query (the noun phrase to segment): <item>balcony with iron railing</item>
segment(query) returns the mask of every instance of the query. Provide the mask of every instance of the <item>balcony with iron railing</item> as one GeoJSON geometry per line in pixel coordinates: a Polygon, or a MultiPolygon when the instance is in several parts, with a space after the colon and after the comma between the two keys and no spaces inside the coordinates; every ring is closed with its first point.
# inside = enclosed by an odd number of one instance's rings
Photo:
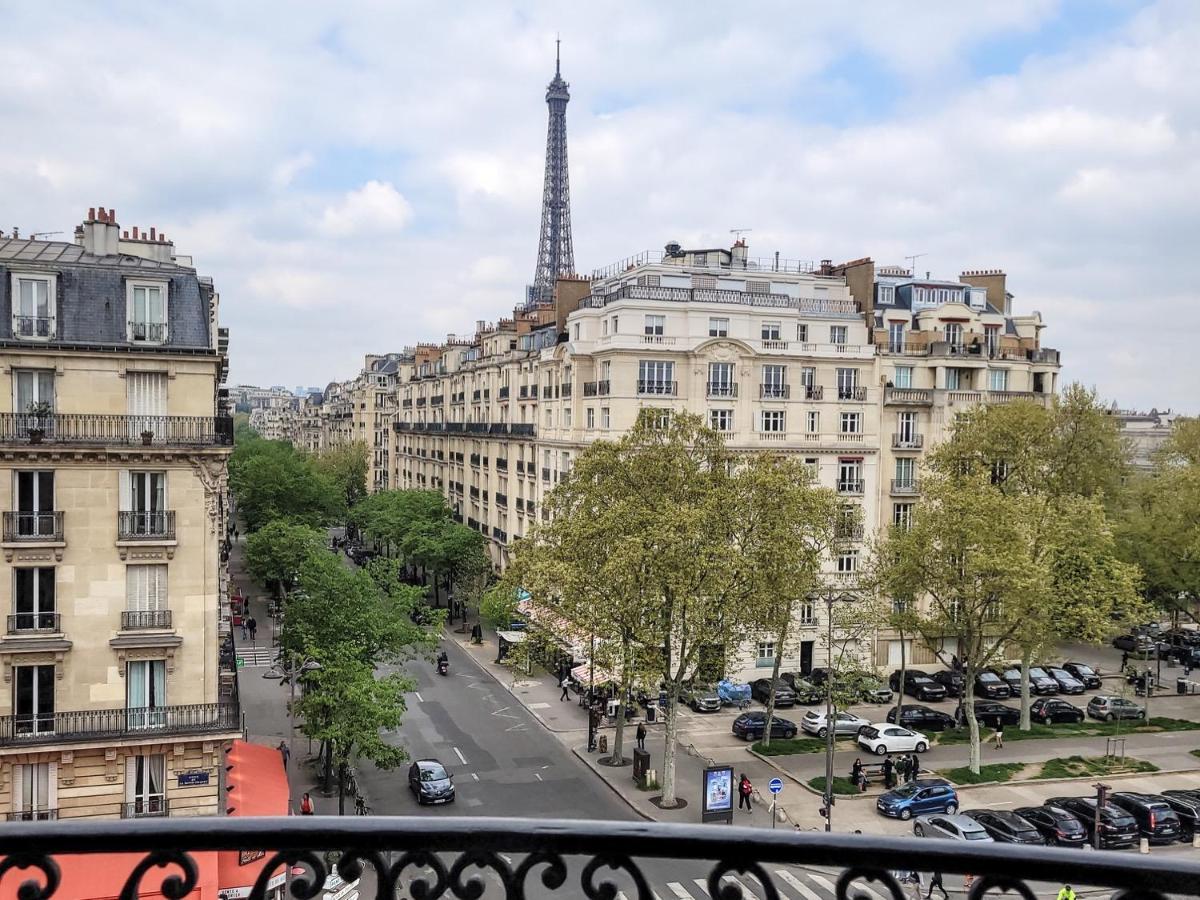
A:
{"type": "Polygon", "coordinates": [[[169,800],[164,797],[148,797],[123,803],[121,809],[121,818],[126,819],[160,818],[169,816],[169,800]]]}
{"type": "Polygon", "coordinates": [[[509,433],[515,437],[532,437],[536,436],[536,425],[533,423],[512,423],[509,427],[509,433]]]}
{"type": "Polygon", "coordinates": [[[526,900],[693,897],[721,900],[854,900],[911,897],[913,889],[899,880],[900,873],[938,873],[955,895],[970,900],[992,897],[1047,898],[1069,884],[1080,897],[1152,900],[1200,895],[1200,864],[1182,854],[1083,853],[1074,848],[1006,844],[1001,842],[940,840],[848,831],[844,810],[855,803],[845,798],[831,808],[833,832],[690,823],[603,821],[576,819],[401,816],[165,817],[149,823],[136,820],[156,810],[156,798],[144,798],[123,808],[123,820],[31,821],[5,831],[0,863],[14,897],[20,884],[21,897],[69,900],[58,888],[65,868],[77,876],[92,867],[117,881],[106,896],[135,897],[161,893],[183,900],[209,897],[203,876],[217,850],[256,862],[252,888],[229,896],[261,900],[282,890],[279,874],[293,866],[292,896],[323,896],[322,886],[345,885],[346,895],[385,900],[407,895],[432,900],[526,900]]]}
{"type": "Polygon", "coordinates": [[[136,321],[130,320],[128,324],[129,339],[134,342],[161,343],[165,341],[167,334],[167,328],[166,323],[156,322],[136,321]]]}
{"type": "Polygon", "coordinates": [[[54,316],[36,316],[14,315],[12,319],[12,328],[14,337],[35,340],[49,340],[54,338],[56,333],[56,320],[54,316]]]}
{"type": "Polygon", "coordinates": [[[915,433],[893,433],[892,438],[892,447],[895,449],[921,449],[923,446],[923,435],[915,433]]]}
{"type": "Polygon", "coordinates": [[[842,494],[859,495],[863,494],[865,489],[865,484],[863,480],[847,479],[839,479],[837,486],[837,491],[842,494]]]}
{"type": "Polygon", "coordinates": [[[933,402],[933,391],[924,389],[900,388],[889,386],[885,388],[884,405],[909,405],[930,406],[933,402]]]}
{"type": "Polygon", "coordinates": [[[2,538],[4,543],[60,543],[64,541],[64,511],[3,511],[3,531],[2,538]]]}
{"type": "Polygon", "coordinates": [[[867,397],[867,391],[866,387],[860,386],[839,386],[837,389],[837,396],[838,400],[847,401],[864,402],[867,397]]]}
{"type": "Polygon", "coordinates": [[[760,384],[760,399],[786,399],[790,397],[790,386],[786,384],[760,384]]]}
{"type": "Polygon", "coordinates": [[[906,479],[891,479],[890,494],[898,496],[909,496],[918,494],[920,489],[918,480],[914,478],[906,479]]]}
{"type": "Polygon", "coordinates": [[[54,611],[32,611],[7,615],[7,633],[11,635],[57,633],[61,633],[61,614],[54,611]]]}
{"type": "Polygon", "coordinates": [[[36,809],[23,809],[19,811],[11,811],[6,813],[6,821],[13,822],[54,821],[58,819],[58,809],[34,808],[36,809]]]}
{"type": "Polygon", "coordinates": [[[237,733],[242,729],[241,711],[237,703],[207,703],[185,705],[34,713],[0,716],[0,745],[5,747],[52,742],[100,741],[132,736],[237,733]]]}
{"type": "Polygon", "coordinates": [[[186,447],[231,446],[233,442],[233,418],[228,416],[205,417],[189,416],[122,415],[118,414],[1,413],[0,418],[0,444],[46,444],[80,446],[133,445],[160,447],[186,447]]]}
{"type": "Polygon", "coordinates": [[[118,511],[118,540],[173,540],[175,536],[175,510],[155,510],[153,511],[118,511]]]}
{"type": "Polygon", "coordinates": [[[127,631],[161,629],[168,630],[172,628],[173,624],[172,610],[166,609],[156,609],[154,610],[125,610],[121,612],[121,630],[127,631]]]}
{"type": "Polygon", "coordinates": [[[678,383],[674,381],[648,380],[639,379],[637,383],[637,391],[639,395],[666,396],[676,396],[678,383]]]}
{"type": "Polygon", "coordinates": [[[712,398],[735,398],[738,394],[738,385],[734,382],[707,382],[707,397],[712,398]]]}
{"type": "Polygon", "coordinates": [[[803,385],[804,395],[804,399],[809,400],[818,401],[823,399],[823,385],[803,385]]]}

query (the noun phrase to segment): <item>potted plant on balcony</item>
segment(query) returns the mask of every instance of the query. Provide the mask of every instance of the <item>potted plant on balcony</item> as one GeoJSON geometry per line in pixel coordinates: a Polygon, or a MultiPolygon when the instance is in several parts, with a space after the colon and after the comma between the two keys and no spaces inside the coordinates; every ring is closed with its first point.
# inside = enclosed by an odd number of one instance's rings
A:
{"type": "Polygon", "coordinates": [[[154,436],[154,432],[148,429],[141,432],[141,439],[144,446],[150,446],[154,436]]]}
{"type": "Polygon", "coordinates": [[[40,443],[45,435],[47,421],[52,413],[52,408],[49,402],[45,401],[29,402],[26,410],[29,417],[28,422],[28,433],[31,443],[40,443]]]}

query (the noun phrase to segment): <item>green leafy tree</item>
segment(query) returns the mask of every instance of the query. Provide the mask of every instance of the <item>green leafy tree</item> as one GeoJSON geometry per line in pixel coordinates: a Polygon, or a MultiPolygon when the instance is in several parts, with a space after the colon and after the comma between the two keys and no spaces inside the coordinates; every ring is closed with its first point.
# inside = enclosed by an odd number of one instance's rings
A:
{"type": "Polygon", "coordinates": [[[367,496],[369,468],[369,449],[364,441],[357,441],[322,453],[315,459],[315,470],[326,475],[340,487],[346,510],[352,508],[367,496]]]}
{"type": "Polygon", "coordinates": [[[250,532],[256,531],[277,518],[315,527],[324,527],[343,519],[346,509],[340,488],[332,478],[316,470],[312,460],[297,452],[289,443],[252,438],[237,443],[229,463],[230,485],[236,499],[238,512],[250,532]]]}
{"type": "Polygon", "coordinates": [[[321,531],[305,525],[298,525],[282,520],[275,520],[249,536],[246,543],[245,560],[249,573],[263,583],[277,585],[285,597],[293,586],[309,556],[324,551],[325,537],[321,531]]]}

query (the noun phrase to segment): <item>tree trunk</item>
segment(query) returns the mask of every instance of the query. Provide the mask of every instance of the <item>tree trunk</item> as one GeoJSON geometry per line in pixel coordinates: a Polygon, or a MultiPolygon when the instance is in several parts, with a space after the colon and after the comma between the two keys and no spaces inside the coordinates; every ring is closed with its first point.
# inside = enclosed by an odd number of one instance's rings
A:
{"type": "Polygon", "coordinates": [[[1031,714],[1030,707],[1031,703],[1029,669],[1032,657],[1032,650],[1026,647],[1022,652],[1020,719],[1019,729],[1023,731],[1031,731],[1031,714]]]}
{"type": "Polygon", "coordinates": [[[895,711],[895,724],[901,725],[901,717],[904,698],[904,681],[906,670],[906,666],[905,637],[903,629],[898,629],[900,637],[900,664],[896,706],[895,711]]]}
{"type": "Polygon", "coordinates": [[[625,712],[626,703],[625,699],[628,695],[629,688],[623,671],[618,698],[619,702],[616,719],[613,740],[609,762],[614,765],[621,765],[623,761],[623,740],[626,721],[625,712]]]}
{"type": "Polygon", "coordinates": [[[666,720],[665,744],[663,762],[662,790],[661,807],[667,809],[674,808],[677,804],[675,789],[676,740],[677,730],[677,711],[680,686],[677,679],[672,679],[669,684],[668,706],[666,720]]]}
{"type": "Polygon", "coordinates": [[[976,775],[980,772],[981,750],[979,724],[974,714],[974,686],[975,668],[973,664],[964,666],[964,674],[965,680],[963,694],[964,712],[969,732],[969,753],[968,766],[971,772],[976,775]]]}
{"type": "Polygon", "coordinates": [[[330,740],[323,741],[322,756],[324,761],[323,770],[323,791],[327,796],[332,790],[332,748],[330,740]]]}
{"type": "Polygon", "coordinates": [[[338,763],[338,802],[339,816],[344,816],[345,812],[345,783],[346,765],[343,761],[338,763]]]}
{"type": "Polygon", "coordinates": [[[434,608],[440,607],[439,580],[437,571],[432,571],[430,579],[432,583],[433,590],[434,608]]]}
{"type": "Polygon", "coordinates": [[[769,692],[763,736],[761,742],[764,747],[769,746],[770,742],[771,725],[775,710],[775,687],[779,677],[783,652],[783,645],[786,629],[783,629],[780,634],[776,644],[772,673],[771,687],[769,692]]]}

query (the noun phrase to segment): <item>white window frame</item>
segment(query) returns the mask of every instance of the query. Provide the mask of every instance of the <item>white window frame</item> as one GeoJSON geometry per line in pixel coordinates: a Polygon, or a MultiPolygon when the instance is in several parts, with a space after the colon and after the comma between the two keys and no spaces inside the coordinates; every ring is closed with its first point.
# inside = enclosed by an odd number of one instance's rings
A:
{"type": "Polygon", "coordinates": [[[759,419],[759,429],[761,433],[781,434],[786,433],[786,418],[784,410],[760,410],[759,419]]]}
{"type": "Polygon", "coordinates": [[[862,434],[863,420],[862,413],[858,412],[846,412],[840,412],[841,434],[862,434]]]}
{"type": "Polygon", "coordinates": [[[1006,368],[989,368],[988,373],[988,387],[989,391],[998,392],[1005,392],[1009,390],[1009,370],[1006,368]]]}
{"type": "Polygon", "coordinates": [[[915,484],[916,474],[916,460],[912,457],[897,457],[895,460],[895,480],[898,487],[910,487],[915,484]]]}
{"type": "Polygon", "coordinates": [[[709,409],[709,427],[715,431],[724,432],[729,432],[733,430],[733,422],[734,410],[726,408],[709,409]]]}
{"type": "Polygon", "coordinates": [[[893,285],[887,284],[880,284],[879,288],[878,305],[895,305],[895,289],[893,285]]]}
{"type": "Polygon", "coordinates": [[[847,549],[839,553],[837,559],[837,572],[840,574],[853,574],[858,571],[859,557],[859,551],[856,549],[847,549]]]}
{"type": "Polygon", "coordinates": [[[58,762],[35,762],[33,763],[20,763],[12,765],[12,810],[15,819],[26,821],[45,819],[58,808],[58,762]],[[42,772],[45,776],[45,798],[39,797],[36,787],[42,772]],[[32,801],[27,806],[25,795],[27,785],[33,785],[30,791],[32,801]]]}
{"type": "Polygon", "coordinates": [[[807,343],[809,339],[808,323],[798,323],[796,327],[796,341],[802,343],[807,343]]]}
{"type": "Polygon", "coordinates": [[[595,407],[586,407],[585,417],[586,427],[589,431],[595,428],[595,407]]]}
{"type": "Polygon", "coordinates": [[[892,525],[905,530],[911,528],[914,504],[911,502],[897,502],[893,503],[892,520],[892,525]]]}
{"type": "Polygon", "coordinates": [[[600,419],[602,429],[607,430],[611,428],[611,414],[610,407],[602,407],[600,419]]]}
{"type": "Polygon", "coordinates": [[[945,342],[955,348],[962,348],[964,339],[964,330],[961,323],[953,322],[948,322],[943,324],[943,337],[945,342]]]}
{"type": "Polygon", "coordinates": [[[665,315],[655,314],[645,314],[644,333],[647,336],[663,336],[665,333],[665,315]]]}
{"type": "Polygon", "coordinates": [[[708,332],[710,337],[727,337],[729,332],[730,319],[721,317],[710,317],[708,321],[708,332]]]}
{"type": "Polygon", "coordinates": [[[913,387],[913,378],[914,366],[895,366],[893,373],[893,387],[903,389],[909,389],[913,387]]]}
{"type": "Polygon", "coordinates": [[[755,668],[773,667],[775,656],[775,642],[772,640],[757,641],[755,668]]]}
{"type": "Polygon", "coordinates": [[[781,341],[781,322],[777,321],[765,321],[761,323],[761,339],[765,341],[781,341]]]}
{"type": "Polygon", "coordinates": [[[56,337],[57,323],[56,309],[57,273],[34,272],[20,269],[11,271],[11,318],[12,332],[15,339],[23,341],[44,342],[52,340],[56,337]],[[46,284],[46,306],[48,323],[47,334],[43,335],[19,333],[16,323],[18,319],[23,317],[19,310],[21,281],[38,281],[46,284]]]}
{"type": "Polygon", "coordinates": [[[889,352],[899,353],[904,351],[906,323],[902,321],[888,321],[888,344],[889,352]]]}
{"type": "Polygon", "coordinates": [[[56,373],[55,369],[37,368],[12,368],[12,385],[13,411],[18,414],[29,414],[28,405],[36,403],[45,402],[49,404],[52,413],[56,407],[56,373]],[[27,377],[30,381],[30,394],[31,398],[23,407],[20,401],[20,380],[27,377]],[[43,388],[48,382],[49,388],[49,397],[43,397],[43,388]]]}
{"type": "Polygon", "coordinates": [[[810,410],[806,412],[806,434],[816,434],[820,432],[819,415],[819,411],[815,410],[810,410]]]}
{"type": "Polygon", "coordinates": [[[132,805],[137,804],[143,808],[139,811],[135,811],[131,817],[148,816],[161,816],[166,814],[166,754],[132,754],[126,757],[126,802],[132,805]],[[159,790],[148,790],[152,785],[152,778],[155,773],[159,776],[159,790]],[[138,779],[139,760],[141,760],[142,779],[138,779]]]}
{"type": "Polygon", "coordinates": [[[143,279],[139,278],[126,280],[127,308],[127,340],[141,344],[165,344],[169,338],[169,280],[143,279]],[[135,318],[135,296],[138,289],[145,290],[157,290],[161,292],[162,322],[152,321],[149,315],[149,294],[146,299],[147,307],[147,315],[144,323],[140,323],[135,318]],[[162,331],[160,338],[151,338],[152,332],[148,326],[144,337],[136,337],[135,330],[139,324],[145,324],[146,326],[161,325],[162,331]]]}
{"type": "Polygon", "coordinates": [[[830,326],[830,343],[836,345],[846,345],[848,337],[848,330],[847,326],[841,325],[830,326]]]}

